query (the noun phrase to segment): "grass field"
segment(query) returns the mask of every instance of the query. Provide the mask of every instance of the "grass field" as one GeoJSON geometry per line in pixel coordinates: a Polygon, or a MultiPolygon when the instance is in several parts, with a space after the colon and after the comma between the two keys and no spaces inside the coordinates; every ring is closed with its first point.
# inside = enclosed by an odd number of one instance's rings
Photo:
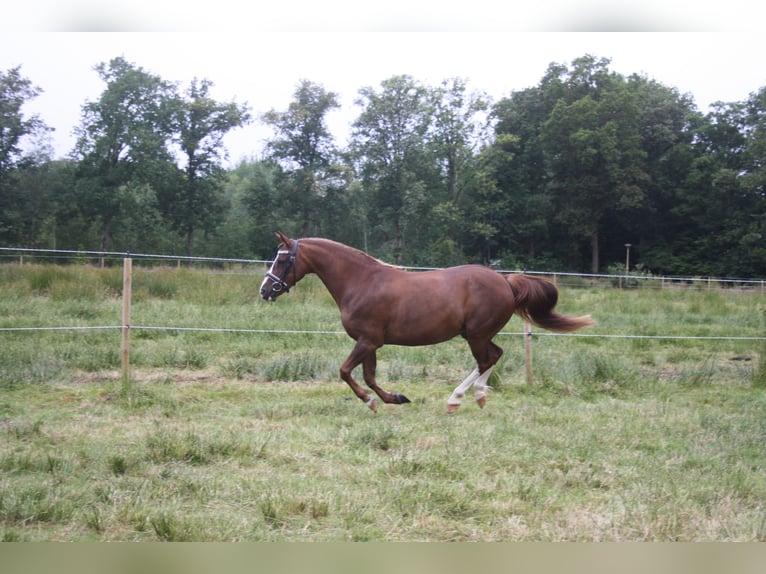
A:
{"type": "MultiPolygon", "coordinates": [[[[61,540],[446,541],[588,541],[766,541],[766,348],[761,340],[534,337],[534,382],[526,384],[522,336],[500,335],[496,341],[507,350],[484,410],[467,400],[456,415],[445,415],[445,399],[472,367],[468,348],[460,339],[428,348],[385,347],[379,354],[379,380],[386,389],[404,392],[413,404],[368,410],[338,378],[338,368],[353,344],[345,335],[186,331],[182,327],[341,331],[337,309],[319,281],[309,277],[274,305],[257,300],[262,269],[238,273],[204,270],[134,268],[131,385],[125,388],[120,377],[120,329],[0,332],[0,540],[61,540]]],[[[562,287],[559,310],[571,314],[592,313],[598,322],[587,334],[718,337],[763,337],[766,332],[766,298],[760,290],[674,289],[619,289],[562,287]]],[[[122,269],[0,265],[0,328],[46,326],[116,326],[120,324],[122,269]]],[[[506,331],[519,332],[522,324],[513,318],[506,331]]]]}

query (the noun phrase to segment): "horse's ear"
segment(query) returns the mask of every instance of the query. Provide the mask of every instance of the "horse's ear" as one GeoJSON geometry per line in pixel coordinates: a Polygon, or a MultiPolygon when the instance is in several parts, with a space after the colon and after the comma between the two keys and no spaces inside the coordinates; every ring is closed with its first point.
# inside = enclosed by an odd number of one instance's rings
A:
{"type": "Polygon", "coordinates": [[[278,230],[275,234],[278,239],[287,247],[289,248],[292,244],[292,240],[286,236],[286,235],[279,231],[278,230]]]}

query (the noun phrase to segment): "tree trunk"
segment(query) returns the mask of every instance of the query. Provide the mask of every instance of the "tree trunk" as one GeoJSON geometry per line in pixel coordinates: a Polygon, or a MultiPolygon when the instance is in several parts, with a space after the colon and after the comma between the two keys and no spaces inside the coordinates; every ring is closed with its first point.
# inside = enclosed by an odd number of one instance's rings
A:
{"type": "Polygon", "coordinates": [[[193,255],[194,228],[195,226],[189,225],[187,229],[186,246],[187,256],[192,257],[193,255]]]}
{"type": "MultiPolygon", "coordinates": [[[[111,247],[112,231],[112,225],[113,217],[110,215],[104,217],[103,222],[101,244],[101,251],[105,252],[109,251],[111,247]]],[[[100,266],[102,269],[105,265],[105,256],[102,254],[100,258],[100,266]]]]}
{"type": "Polygon", "coordinates": [[[454,201],[457,200],[457,169],[456,164],[457,162],[454,150],[450,149],[448,154],[447,169],[447,175],[448,197],[454,201]]]}
{"type": "Polygon", "coordinates": [[[397,221],[395,234],[394,251],[395,265],[402,265],[403,251],[404,242],[403,231],[401,222],[397,221]]]}
{"type": "Polygon", "coordinates": [[[101,251],[108,251],[111,246],[111,239],[112,217],[111,215],[108,215],[103,218],[101,245],[101,251]]]}
{"type": "Polygon", "coordinates": [[[599,253],[599,238],[598,231],[594,231],[594,232],[591,238],[591,271],[594,275],[598,273],[600,268],[599,253]]]}

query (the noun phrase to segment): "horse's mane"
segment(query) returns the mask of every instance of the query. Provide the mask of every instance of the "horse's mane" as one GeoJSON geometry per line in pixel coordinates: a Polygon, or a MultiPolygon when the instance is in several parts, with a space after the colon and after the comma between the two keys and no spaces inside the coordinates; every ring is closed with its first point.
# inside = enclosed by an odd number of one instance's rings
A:
{"type": "Polygon", "coordinates": [[[352,253],[361,259],[374,264],[394,268],[399,268],[394,266],[372,256],[360,249],[355,248],[336,241],[324,238],[307,238],[313,242],[330,244],[341,250],[352,253]]]}

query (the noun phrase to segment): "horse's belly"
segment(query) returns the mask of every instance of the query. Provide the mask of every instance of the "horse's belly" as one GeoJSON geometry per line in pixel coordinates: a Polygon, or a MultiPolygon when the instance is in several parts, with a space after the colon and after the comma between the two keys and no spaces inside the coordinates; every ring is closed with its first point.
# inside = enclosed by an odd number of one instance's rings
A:
{"type": "Polygon", "coordinates": [[[460,328],[454,329],[444,330],[437,333],[433,331],[425,332],[391,333],[386,333],[385,340],[385,344],[393,345],[414,346],[419,346],[437,344],[452,339],[460,333],[460,328]]]}
{"type": "Polygon", "coordinates": [[[386,344],[391,344],[413,346],[437,344],[451,339],[459,334],[463,328],[463,313],[443,307],[439,309],[425,309],[412,310],[404,316],[400,315],[396,320],[389,323],[384,335],[386,344]]]}

